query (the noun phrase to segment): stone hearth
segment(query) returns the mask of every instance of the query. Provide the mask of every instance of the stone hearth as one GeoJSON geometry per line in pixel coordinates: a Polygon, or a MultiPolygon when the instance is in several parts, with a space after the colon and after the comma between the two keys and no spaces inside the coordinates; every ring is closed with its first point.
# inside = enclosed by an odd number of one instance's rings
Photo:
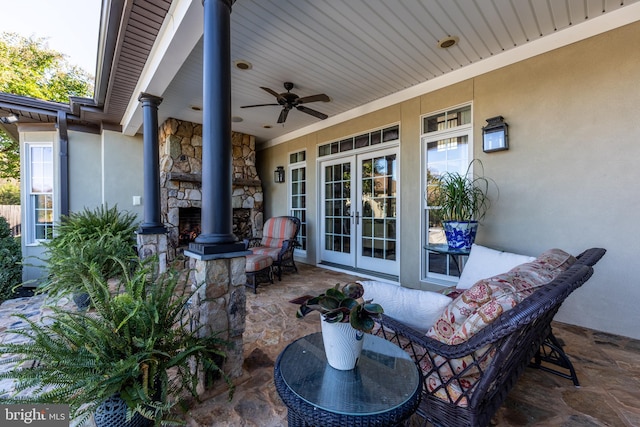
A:
{"type": "MultiPolygon", "coordinates": [[[[159,135],[160,151],[161,219],[168,231],[167,258],[169,262],[180,256],[187,245],[184,236],[189,235],[193,237],[198,234],[199,227],[198,216],[202,203],[201,183],[202,161],[202,125],[169,118],[160,127],[159,135]]],[[[255,137],[248,135],[232,132],[233,175],[232,204],[234,212],[233,232],[239,240],[252,236],[257,236],[263,229],[263,195],[261,183],[255,167],[255,137]]]]}

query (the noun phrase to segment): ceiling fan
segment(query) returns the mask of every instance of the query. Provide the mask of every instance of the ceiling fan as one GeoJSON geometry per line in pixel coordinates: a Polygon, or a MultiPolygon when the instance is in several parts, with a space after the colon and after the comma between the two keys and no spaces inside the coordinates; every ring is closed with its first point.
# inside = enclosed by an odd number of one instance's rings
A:
{"type": "Polygon", "coordinates": [[[264,90],[275,97],[276,97],[277,103],[261,104],[242,106],[239,108],[246,108],[266,106],[274,106],[281,105],[283,108],[279,116],[277,123],[283,123],[286,121],[289,111],[294,108],[298,110],[323,120],[329,117],[325,114],[302,105],[303,104],[320,101],[329,103],[330,99],[326,94],[318,94],[310,96],[302,97],[290,92],[294,88],[294,84],[290,82],[285,82],[284,87],[288,92],[279,93],[267,87],[260,87],[264,90]]]}

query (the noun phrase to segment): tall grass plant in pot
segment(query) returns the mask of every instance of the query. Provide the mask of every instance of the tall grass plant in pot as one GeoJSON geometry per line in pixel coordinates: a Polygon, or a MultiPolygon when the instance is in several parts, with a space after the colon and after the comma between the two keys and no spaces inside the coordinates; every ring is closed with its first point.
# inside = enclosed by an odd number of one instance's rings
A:
{"type": "Polygon", "coordinates": [[[474,159],[468,166],[464,174],[457,172],[446,172],[435,178],[435,184],[431,188],[431,194],[428,194],[428,202],[430,206],[436,206],[442,222],[449,249],[462,251],[469,250],[475,239],[478,224],[485,216],[491,205],[491,201],[489,197],[489,186],[492,181],[484,176],[484,169],[481,160],[474,159]],[[477,174],[471,170],[475,163],[482,173],[477,174]]]}

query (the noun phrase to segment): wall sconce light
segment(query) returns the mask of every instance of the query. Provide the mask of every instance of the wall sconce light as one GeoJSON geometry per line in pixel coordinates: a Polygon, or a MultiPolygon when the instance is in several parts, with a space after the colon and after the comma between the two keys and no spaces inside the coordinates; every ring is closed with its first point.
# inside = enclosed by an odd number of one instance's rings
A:
{"type": "Polygon", "coordinates": [[[274,172],[274,182],[277,183],[284,183],[285,181],[285,174],[284,167],[282,166],[277,166],[276,170],[274,172]]]}
{"type": "Polygon", "coordinates": [[[508,124],[504,122],[504,118],[501,116],[498,116],[487,119],[487,125],[482,128],[483,132],[483,152],[491,152],[504,150],[508,150],[508,124]]]}
{"type": "Polygon", "coordinates": [[[19,120],[17,116],[15,115],[9,115],[11,116],[1,117],[0,118],[0,122],[7,125],[16,123],[19,120]]]}

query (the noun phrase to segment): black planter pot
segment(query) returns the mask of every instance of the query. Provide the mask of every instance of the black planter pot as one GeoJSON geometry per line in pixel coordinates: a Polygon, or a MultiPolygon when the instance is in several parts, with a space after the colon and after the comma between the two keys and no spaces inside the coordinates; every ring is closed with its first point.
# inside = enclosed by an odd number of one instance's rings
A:
{"type": "Polygon", "coordinates": [[[128,422],[127,419],[127,404],[120,398],[119,394],[115,394],[100,405],[96,410],[94,414],[94,419],[96,427],[149,427],[153,425],[153,421],[145,418],[137,412],[128,422]]]}
{"type": "Polygon", "coordinates": [[[77,292],[73,294],[73,300],[79,310],[83,311],[89,308],[91,300],[89,294],[85,292],[77,292]]]}

